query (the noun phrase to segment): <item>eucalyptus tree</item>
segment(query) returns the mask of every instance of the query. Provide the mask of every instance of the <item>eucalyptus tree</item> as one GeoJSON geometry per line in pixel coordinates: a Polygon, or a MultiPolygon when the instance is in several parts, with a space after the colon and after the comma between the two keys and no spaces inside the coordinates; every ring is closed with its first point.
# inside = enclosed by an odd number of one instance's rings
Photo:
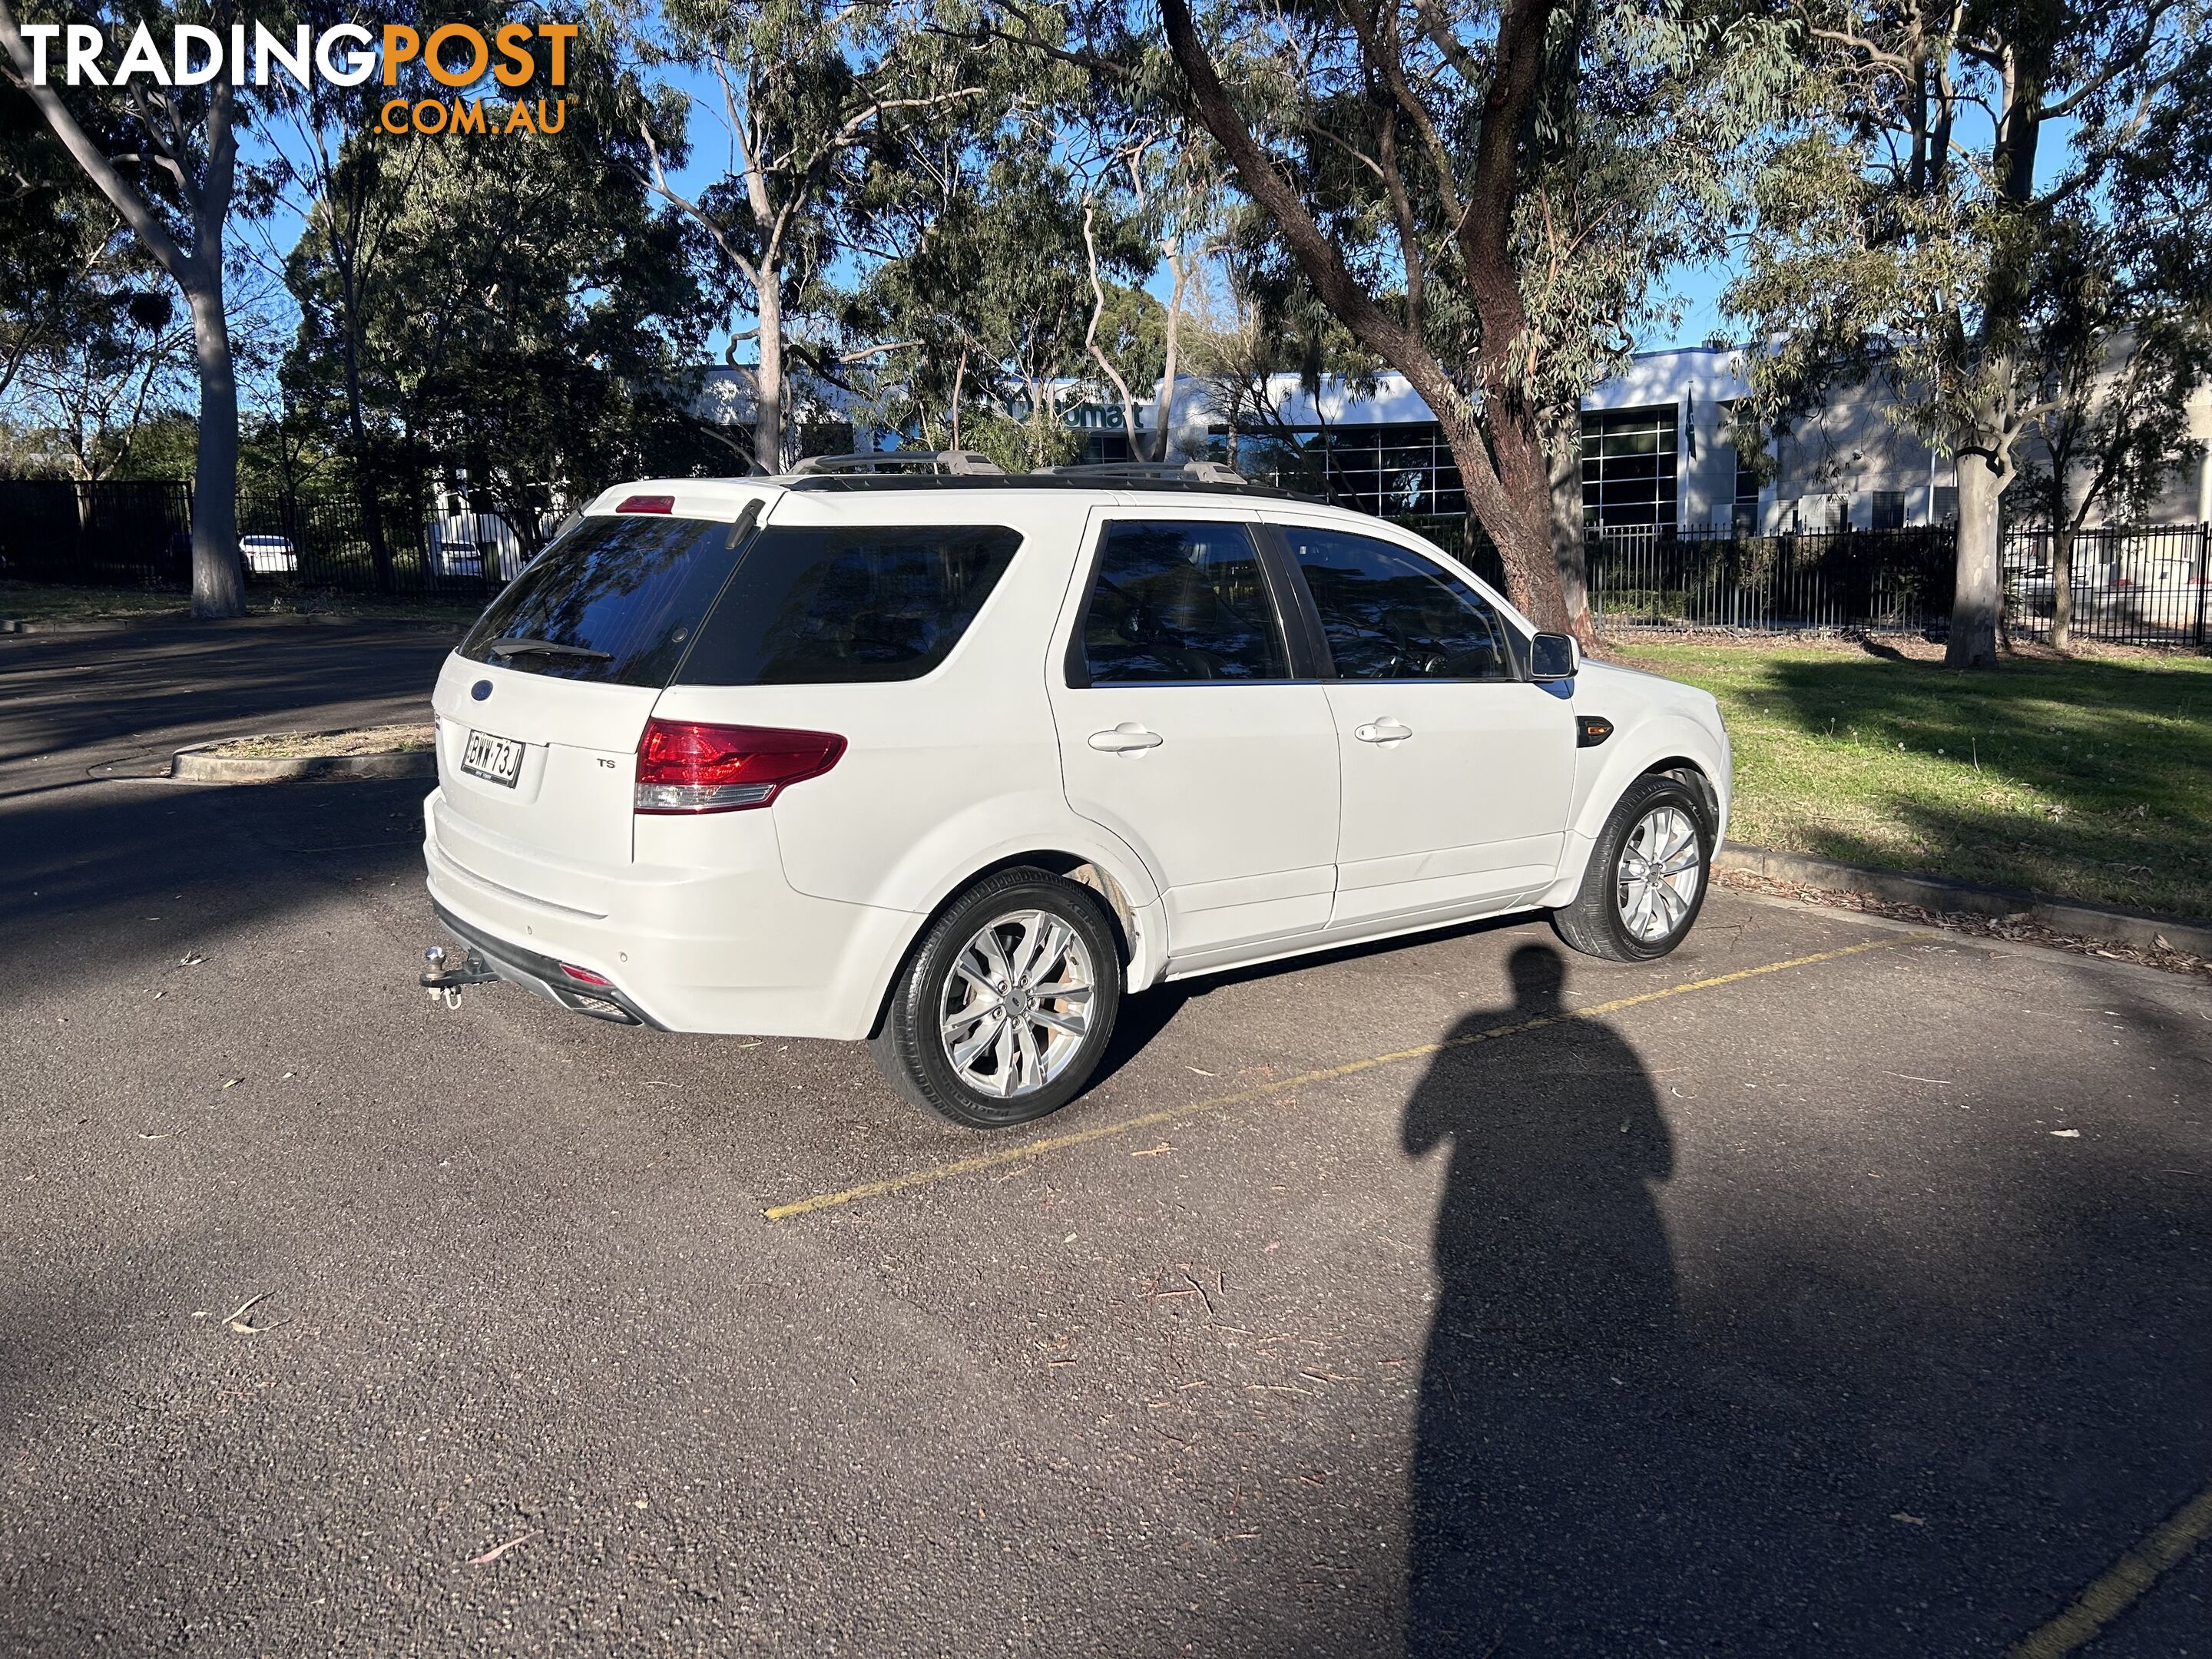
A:
{"type": "Polygon", "coordinates": [[[1156,362],[1159,328],[1146,325],[1158,305],[1134,286],[1152,271],[1152,248],[1133,221],[1091,201],[1050,124],[1016,110],[994,126],[951,121],[919,125],[874,148],[860,210],[868,228],[858,246],[872,264],[846,315],[846,334],[861,344],[846,355],[891,391],[894,420],[913,422],[952,447],[980,447],[1003,464],[1024,469],[1073,459],[1076,441],[1062,416],[1095,375],[1097,353],[1133,372],[1156,362]]]}
{"type": "Polygon", "coordinates": [[[752,320],[728,331],[730,360],[747,340],[755,346],[756,413],[752,460],[760,471],[780,471],[789,459],[795,324],[810,315],[826,325],[836,307],[831,271],[847,240],[846,204],[859,188],[866,149],[887,125],[984,98],[991,68],[946,27],[946,9],[911,0],[665,0],[659,32],[636,35],[641,63],[690,73],[661,79],[658,109],[640,116],[635,129],[645,145],[644,177],[657,197],[684,216],[702,240],[733,321],[752,320]],[[690,196],[678,188],[670,167],[718,124],[728,152],[723,176],[690,196]],[[713,100],[695,89],[703,78],[713,100]]]}
{"type": "MultiPolygon", "coordinates": [[[[2119,228],[2136,210],[2142,179],[2123,189],[2128,153],[2151,136],[2200,126],[2212,56],[2206,0],[1790,0],[1789,15],[1817,72],[1808,88],[1807,123],[1759,186],[1762,231],[1729,303],[1767,345],[1751,358],[1759,402],[1770,418],[1818,404],[1822,386],[1877,373],[1897,392],[1900,416],[1957,463],[1959,504],[1957,573],[1947,660],[1954,668],[1994,665],[2002,599],[2001,498],[2021,471],[2026,440],[2052,406],[2051,374],[2034,337],[2055,240],[2096,226],[2119,228]]],[[[2163,185],[2189,193],[2202,212],[2202,172],[2163,185]]]]}
{"type": "MultiPolygon", "coordinates": [[[[189,313],[198,390],[199,432],[193,501],[191,610],[198,617],[234,617],[244,610],[237,550],[234,498],[239,429],[235,368],[225,303],[225,239],[237,188],[239,131],[246,116],[240,92],[223,73],[191,85],[173,84],[177,76],[133,76],[121,85],[66,87],[33,73],[39,52],[22,33],[18,0],[0,0],[0,68],[36,109],[57,141],[128,227],[146,255],[175,283],[189,313]]],[[[110,40],[124,40],[143,26],[168,33],[180,21],[210,27],[227,39],[231,23],[251,16],[231,0],[186,0],[181,4],[155,4],[147,0],[108,0],[71,7],[71,21],[98,26],[110,40]]]]}
{"type": "MultiPolygon", "coordinates": [[[[392,95],[379,76],[351,87],[319,78],[302,88],[275,79],[270,95],[274,107],[260,131],[270,154],[264,168],[265,187],[285,199],[305,226],[284,264],[286,284],[301,308],[301,341],[294,360],[331,352],[338,371],[334,384],[304,376],[307,388],[336,393],[335,445],[347,459],[377,587],[389,590],[394,568],[385,509],[393,434],[373,415],[377,400],[364,389],[368,296],[381,278],[392,216],[408,199],[427,147],[375,131],[378,107],[392,95]]],[[[370,28],[415,21],[417,9],[389,0],[347,6],[346,19],[370,28]]],[[[468,5],[447,9],[446,21],[476,22],[489,32],[513,8],[468,5]]]]}
{"type": "MultiPolygon", "coordinates": [[[[349,180],[356,147],[378,147],[361,180],[355,284],[347,300],[324,215],[312,219],[289,270],[303,319],[285,376],[304,405],[325,410],[335,441],[346,441],[351,398],[393,474],[444,470],[508,523],[526,552],[536,550],[547,512],[645,469],[684,471],[707,459],[701,424],[684,410],[708,322],[675,215],[656,206],[644,183],[648,154],[636,127],[647,95],[633,78],[617,72],[571,77],[568,114],[559,130],[523,138],[474,131],[432,137],[356,132],[334,158],[331,177],[349,180]]],[[[606,62],[600,42],[587,33],[574,49],[586,61],[606,62]]]]}
{"type": "Polygon", "coordinates": [[[34,429],[47,434],[73,477],[88,483],[115,476],[130,476],[133,449],[147,425],[171,414],[190,371],[191,334],[189,325],[180,323],[170,293],[134,283],[126,277],[107,280],[71,305],[73,327],[49,340],[22,364],[11,401],[34,429]]]}
{"type": "MultiPolygon", "coordinates": [[[[1553,532],[1558,418],[1609,365],[1682,234],[1674,216],[1724,214],[1727,191],[1683,176],[1692,167],[1725,181],[1728,159],[1705,151],[1740,144],[1767,118],[1789,73],[1771,32],[1759,18],[1579,0],[1304,0],[1261,10],[1223,4],[1201,22],[1187,0],[1161,0],[1167,52],[1158,53],[1126,11],[1089,22],[1092,61],[1116,67],[1133,97],[1167,100],[1205,129],[1299,279],[1359,347],[1404,376],[1436,416],[1474,514],[1497,547],[1511,597],[1542,624],[1592,638],[1587,613],[1565,602],[1553,532]],[[1725,97],[1711,91],[1730,64],[1742,66],[1725,97]],[[1698,136],[1665,147],[1678,124],[1698,136]],[[1602,75],[1607,100],[1589,101],[1602,75]]],[[[1049,46],[1045,9],[1009,0],[1009,36],[1049,46]]]]}
{"type": "Polygon", "coordinates": [[[2112,195],[2129,207],[2116,216],[2077,201],[2051,216],[2036,250],[2024,343],[2037,392],[2021,484],[2030,514],[2048,525],[2054,606],[2050,641],[2062,652],[2072,645],[2074,552],[2081,532],[2094,514],[2111,522],[2137,521],[2176,481],[2177,464],[2203,464],[2203,443],[2190,430],[2191,401],[2212,376],[2212,245],[2204,234],[2212,147],[2198,120],[2184,124],[2179,108],[2170,106],[2167,119],[2139,133],[2116,161],[2112,195]]]}
{"type": "Polygon", "coordinates": [[[53,139],[45,122],[27,100],[0,96],[0,404],[4,404],[24,370],[41,357],[96,327],[108,307],[103,276],[126,258],[129,233],[113,210],[53,139]]]}

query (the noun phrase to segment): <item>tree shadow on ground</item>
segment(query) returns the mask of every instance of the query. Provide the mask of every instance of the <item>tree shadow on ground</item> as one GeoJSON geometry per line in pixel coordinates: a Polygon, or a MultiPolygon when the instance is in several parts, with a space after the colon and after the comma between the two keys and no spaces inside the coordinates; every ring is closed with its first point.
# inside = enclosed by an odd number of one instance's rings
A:
{"type": "Polygon", "coordinates": [[[1784,845],[1845,861],[1921,870],[2176,915],[2212,914],[2212,890],[2202,877],[2212,850],[2212,676],[2138,660],[2014,661],[1988,674],[1959,674],[1927,663],[1836,653],[1756,658],[1723,676],[1737,725],[1739,775],[1749,818],[1784,845]]]}

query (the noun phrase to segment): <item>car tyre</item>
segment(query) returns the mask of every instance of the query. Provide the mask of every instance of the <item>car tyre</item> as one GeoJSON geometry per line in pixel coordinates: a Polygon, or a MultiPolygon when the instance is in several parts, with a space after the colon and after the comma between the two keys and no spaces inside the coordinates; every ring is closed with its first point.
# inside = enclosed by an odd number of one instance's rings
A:
{"type": "Polygon", "coordinates": [[[1654,773],[1636,779],[1616,804],[1592,850],[1580,891],[1573,902],[1550,913],[1553,928],[1564,942],[1583,954],[1625,963],[1656,960],[1675,949],[1694,925],[1709,885],[1713,834],[1711,811],[1700,792],[1676,776],[1654,773]]]}
{"type": "Polygon", "coordinates": [[[1019,866],[982,878],[947,908],[910,951],[870,1047],[878,1068],[900,1095],[965,1127],[987,1129],[1014,1127],[1054,1112],[1082,1091],[1106,1050],[1117,1012],[1124,965],[1114,919],[1097,891],[1041,869],[1019,866]]]}

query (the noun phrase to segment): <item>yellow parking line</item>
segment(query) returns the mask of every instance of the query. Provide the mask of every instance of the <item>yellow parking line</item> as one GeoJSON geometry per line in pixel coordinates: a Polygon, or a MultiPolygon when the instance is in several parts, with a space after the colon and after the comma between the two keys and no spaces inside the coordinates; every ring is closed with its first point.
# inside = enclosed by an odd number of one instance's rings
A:
{"type": "Polygon", "coordinates": [[[2057,1617],[2029,1635],[2011,1650],[2012,1659],[2059,1659],[2077,1650],[2131,1606],[2166,1572],[2180,1563],[2212,1534],[2212,1486],[2207,1486],[2124,1555],[2057,1617]]]}
{"type": "Polygon", "coordinates": [[[1187,1119],[1198,1114],[1256,1101],[1293,1089],[1572,1021],[1596,1018],[1684,994],[1722,987],[1766,975],[1830,961],[1935,935],[1917,932],[1771,963],[1586,1006],[1490,1028],[1468,1036],[1425,1044],[1308,1073],[1074,1133],[1041,1139],[835,1192],[806,1197],[765,1209],[764,1218],[776,1222],[863,1199],[875,1198],[1187,1119]]]}

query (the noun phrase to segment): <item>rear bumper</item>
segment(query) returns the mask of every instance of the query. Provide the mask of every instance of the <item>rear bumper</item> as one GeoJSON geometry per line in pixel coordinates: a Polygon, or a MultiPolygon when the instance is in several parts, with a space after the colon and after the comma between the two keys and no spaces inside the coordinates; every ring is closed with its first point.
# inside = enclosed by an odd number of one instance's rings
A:
{"type": "Polygon", "coordinates": [[[574,869],[548,867],[538,882],[530,850],[471,825],[448,846],[440,834],[440,793],[425,800],[426,884],[441,921],[508,979],[574,1011],[678,1032],[854,1039],[869,1034],[892,974],[922,917],[901,911],[815,898],[795,893],[783,876],[769,812],[724,815],[714,848],[720,867],[675,867],[639,862],[594,873],[589,911],[533,896],[533,890],[573,896],[574,869]],[[604,976],[609,988],[575,985],[559,972],[566,963],[604,976]]]}
{"type": "Polygon", "coordinates": [[[475,949],[501,979],[536,991],[568,1011],[619,1024],[641,1024],[666,1030],[617,988],[594,986],[587,990],[570,981],[556,959],[526,951],[461,920],[434,899],[432,906],[441,922],[461,941],[475,949]]]}

